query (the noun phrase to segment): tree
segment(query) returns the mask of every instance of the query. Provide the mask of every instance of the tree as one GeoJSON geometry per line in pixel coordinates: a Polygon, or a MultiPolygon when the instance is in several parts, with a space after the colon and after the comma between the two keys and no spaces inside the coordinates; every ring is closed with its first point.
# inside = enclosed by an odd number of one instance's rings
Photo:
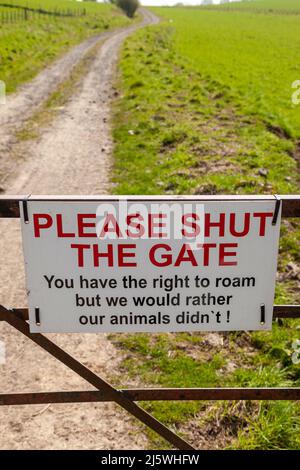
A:
{"type": "Polygon", "coordinates": [[[120,8],[126,13],[129,18],[133,18],[136,11],[139,6],[139,1],[137,0],[115,0],[116,5],[120,8]]]}

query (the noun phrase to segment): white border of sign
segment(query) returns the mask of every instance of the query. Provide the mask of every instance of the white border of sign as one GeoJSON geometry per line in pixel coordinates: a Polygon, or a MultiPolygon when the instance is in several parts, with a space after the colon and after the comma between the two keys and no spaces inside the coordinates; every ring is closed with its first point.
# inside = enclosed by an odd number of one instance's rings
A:
{"type": "MultiPolygon", "coordinates": [[[[76,258],[70,249],[70,237],[58,238],[55,234],[55,222],[46,230],[41,229],[42,236],[37,239],[32,236],[33,214],[49,213],[55,221],[55,214],[61,213],[65,224],[66,233],[76,233],[74,214],[96,212],[100,205],[116,207],[125,203],[136,204],[141,203],[147,206],[161,202],[165,205],[177,203],[181,206],[193,203],[201,217],[207,209],[216,215],[228,211],[238,214],[237,219],[246,213],[252,214],[265,211],[269,214],[274,214],[277,200],[271,196],[258,196],[235,199],[229,196],[201,197],[172,197],[168,196],[156,197],[77,197],[61,196],[57,197],[31,196],[26,203],[27,214],[24,214],[24,204],[20,204],[29,307],[30,327],[32,332],[123,332],[204,331],[262,330],[271,329],[277,260],[281,211],[279,210],[277,222],[274,226],[268,216],[265,237],[254,237],[259,230],[260,218],[251,217],[253,233],[238,239],[240,264],[236,267],[217,266],[215,256],[210,266],[191,266],[174,266],[174,259],[170,266],[150,266],[143,257],[155,243],[165,241],[158,237],[149,240],[141,238],[136,242],[137,267],[103,266],[99,271],[88,261],[86,266],[76,269],[76,258]],[[239,278],[250,278],[255,276],[255,286],[251,286],[248,290],[243,287],[236,287],[233,298],[228,305],[198,306],[189,306],[189,312],[186,303],[186,296],[199,297],[199,287],[180,287],[170,292],[153,285],[153,279],[162,276],[169,279],[176,274],[180,277],[190,276],[192,281],[199,272],[211,280],[210,289],[200,288],[201,294],[209,294],[226,298],[233,293],[226,287],[218,288],[214,285],[216,277],[239,278]],[[95,297],[95,289],[85,289],[84,295],[79,295],[79,275],[91,278],[116,279],[118,285],[117,290],[101,288],[101,297],[124,297],[130,298],[126,306],[120,305],[108,308],[108,304],[82,308],[74,302],[76,292],[79,297],[95,297]],[[148,284],[145,291],[147,299],[169,293],[169,299],[172,295],[174,302],[160,308],[156,305],[144,307],[134,311],[133,295],[137,296],[141,294],[141,287],[129,293],[122,284],[122,278],[130,274],[137,279],[146,279],[148,284]],[[74,278],[75,286],[71,289],[51,289],[43,277],[47,271],[48,280],[53,275],[60,279],[74,278]],[[194,324],[184,320],[178,324],[177,317],[183,311],[195,316],[199,311],[198,318],[203,318],[194,324]],[[134,315],[153,316],[153,323],[139,324],[129,322],[134,315]],[[94,324],[79,322],[80,317],[101,316],[105,317],[101,324],[94,324]],[[128,316],[128,324],[111,324],[111,317],[128,316]],[[169,316],[169,322],[163,323],[163,315],[169,316]],[[218,310],[223,320],[218,323],[218,310]],[[25,218],[28,214],[28,224],[25,218]]],[[[227,234],[220,240],[214,240],[213,229],[210,237],[203,238],[205,227],[201,226],[200,239],[194,240],[195,245],[218,242],[233,243],[232,236],[227,234]]],[[[184,240],[172,239],[170,246],[172,254],[177,253],[184,240]]],[[[103,246],[110,244],[116,247],[121,240],[108,238],[100,241],[103,246]]],[[[95,238],[84,237],[84,244],[95,244],[95,238]]],[[[74,237],[72,244],[82,243],[82,239],[74,237]]],[[[93,228],[85,228],[87,234],[93,228]]],[[[128,238],[125,243],[133,242],[128,238]]]]}

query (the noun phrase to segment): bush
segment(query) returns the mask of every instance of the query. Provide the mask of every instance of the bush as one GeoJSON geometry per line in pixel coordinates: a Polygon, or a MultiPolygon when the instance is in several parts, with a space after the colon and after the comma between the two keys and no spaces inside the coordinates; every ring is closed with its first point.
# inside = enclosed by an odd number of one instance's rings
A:
{"type": "Polygon", "coordinates": [[[117,6],[123,10],[127,15],[129,18],[133,18],[135,13],[135,12],[139,6],[139,1],[137,0],[116,0],[116,2],[117,6]]]}

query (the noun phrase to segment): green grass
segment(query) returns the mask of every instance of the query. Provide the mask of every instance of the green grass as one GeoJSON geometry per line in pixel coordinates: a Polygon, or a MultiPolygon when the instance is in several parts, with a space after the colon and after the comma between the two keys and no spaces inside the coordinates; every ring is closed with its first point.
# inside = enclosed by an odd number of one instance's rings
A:
{"type": "MultiPolygon", "coordinates": [[[[119,85],[123,93],[115,105],[114,118],[115,160],[113,178],[115,194],[248,194],[297,193],[299,181],[298,169],[294,154],[297,139],[286,134],[297,136],[299,126],[291,117],[290,95],[286,93],[288,104],[282,97],[282,81],[293,67],[297,79],[298,63],[292,64],[297,54],[296,14],[289,16],[293,28],[289,30],[287,17],[278,14],[265,18],[262,9],[259,14],[251,13],[258,21],[252,34],[242,34],[249,26],[248,12],[217,12],[194,8],[170,8],[153,10],[172,20],[136,33],[125,44],[121,57],[119,85]],[[287,36],[292,39],[289,49],[281,49],[288,44],[287,36]],[[244,42],[240,46],[232,39],[237,37],[244,42]]],[[[122,386],[125,381],[147,385],[177,387],[236,386],[299,386],[300,366],[291,362],[293,339],[299,338],[300,322],[291,320],[275,321],[272,332],[238,333],[219,335],[220,344],[211,344],[208,335],[186,333],[163,335],[113,335],[112,339],[124,352],[122,386]]],[[[299,418],[300,405],[293,402],[182,402],[166,403],[148,402],[143,405],[160,419],[184,435],[195,444],[210,448],[265,449],[294,449],[300,446],[299,418]]],[[[276,303],[300,303],[297,275],[286,276],[288,262],[299,263],[299,224],[293,220],[283,220],[279,264],[280,277],[276,287],[276,303]]],[[[152,446],[165,447],[164,443],[151,433],[152,446]]]]}
{"type": "Polygon", "coordinates": [[[220,90],[227,93],[243,115],[259,115],[267,122],[282,129],[289,135],[300,138],[300,107],[292,104],[291,98],[293,81],[300,79],[300,65],[299,54],[300,40],[298,34],[300,26],[300,7],[299,2],[269,0],[263,1],[236,3],[230,5],[228,11],[219,10],[216,6],[213,10],[182,8],[162,8],[157,10],[160,15],[171,21],[176,32],[173,39],[175,43],[176,50],[188,59],[194,68],[209,80],[213,77],[220,90]],[[273,14],[264,8],[275,9],[282,8],[281,14],[273,14]]]}
{"type": "Polygon", "coordinates": [[[87,2],[80,3],[73,1],[46,0],[44,1],[31,0],[24,2],[14,2],[18,4],[24,4],[34,8],[40,6],[45,9],[64,8],[86,9],[86,16],[61,18],[44,15],[31,18],[27,21],[19,22],[15,24],[0,24],[0,79],[6,83],[7,92],[15,91],[18,85],[32,78],[44,67],[72,46],[89,37],[100,33],[105,30],[129,24],[129,20],[123,15],[121,11],[112,5],[87,2]]]}
{"type": "Polygon", "coordinates": [[[185,57],[179,54],[173,44],[175,34],[166,26],[156,28],[156,33],[140,32],[135,35],[136,44],[130,41],[131,46],[124,49],[121,67],[125,86],[124,96],[117,119],[120,123],[115,130],[115,137],[117,145],[116,178],[118,182],[117,190],[120,194],[133,193],[139,194],[144,193],[154,194],[162,191],[180,194],[201,191],[201,184],[208,186],[209,192],[218,186],[218,192],[233,193],[287,193],[295,191],[297,182],[296,164],[289,154],[293,152],[293,143],[269,132],[264,123],[241,114],[232,106],[231,101],[222,91],[214,80],[208,80],[187,61],[185,57]],[[131,179],[120,177],[127,173],[131,175],[131,179]],[[262,169],[267,169],[267,174],[260,174],[262,169]],[[134,114],[135,119],[127,119],[134,114]],[[186,172],[182,171],[182,167],[186,167],[186,172]],[[150,142],[145,137],[151,136],[150,142]],[[220,171],[215,171],[219,164],[220,171]],[[209,171],[213,165],[215,170],[209,171]]]}
{"type": "Polygon", "coordinates": [[[272,403],[263,403],[257,415],[254,419],[248,420],[249,426],[247,431],[240,431],[238,437],[238,444],[234,448],[247,450],[262,450],[266,449],[273,450],[299,450],[299,437],[300,419],[299,406],[294,403],[288,402],[274,402],[272,403]]]}
{"type": "Polygon", "coordinates": [[[215,8],[219,10],[225,10],[233,11],[233,10],[242,12],[251,11],[257,13],[272,13],[285,12],[294,14],[300,12],[300,6],[298,0],[252,0],[250,1],[238,2],[234,2],[216,6],[209,8],[215,8]]]}

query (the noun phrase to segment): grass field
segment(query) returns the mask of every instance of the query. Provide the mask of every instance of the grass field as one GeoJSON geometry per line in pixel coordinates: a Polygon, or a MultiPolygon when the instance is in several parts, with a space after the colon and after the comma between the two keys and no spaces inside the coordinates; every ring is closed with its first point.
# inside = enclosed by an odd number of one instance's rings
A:
{"type": "Polygon", "coordinates": [[[176,32],[173,37],[177,51],[191,61],[194,68],[200,71],[203,76],[208,78],[213,77],[220,87],[220,92],[227,93],[244,115],[260,115],[266,122],[279,127],[292,136],[300,138],[300,108],[293,105],[291,99],[292,91],[292,83],[300,78],[300,65],[299,54],[300,40],[298,34],[300,26],[300,2],[278,1],[270,0],[261,2],[257,1],[231,4],[226,11],[208,11],[197,9],[160,9],[159,13],[172,21],[176,32]],[[277,14],[281,4],[281,14],[277,14]],[[191,28],[194,33],[190,36],[191,28]]]}
{"type": "Polygon", "coordinates": [[[208,8],[216,8],[218,11],[228,9],[231,11],[253,11],[256,13],[272,13],[285,12],[294,14],[295,13],[299,13],[300,6],[298,0],[250,0],[252,1],[236,2],[232,2],[216,6],[210,7],[208,8]]]}
{"type": "MultiPolygon", "coordinates": [[[[10,24],[0,24],[0,80],[4,80],[8,92],[14,91],[18,85],[30,79],[46,65],[73,45],[90,36],[98,34],[105,30],[128,24],[129,20],[124,16],[120,10],[110,4],[98,4],[94,2],[80,2],[61,0],[46,0],[42,2],[35,0],[22,1],[10,0],[7,3],[27,6],[31,8],[41,8],[52,11],[57,9],[61,11],[72,10],[86,10],[86,15],[78,17],[58,17],[46,15],[30,15],[28,20],[10,24]]],[[[2,10],[10,11],[12,9],[0,7],[0,19],[2,10]]]]}
{"type": "MultiPolygon", "coordinates": [[[[299,173],[296,159],[300,132],[300,105],[294,108],[291,103],[291,83],[300,78],[299,45],[300,7],[295,2],[270,1],[229,5],[231,10],[191,8],[161,8],[153,10],[165,20],[160,25],[138,32],[128,40],[122,52],[120,82],[122,94],[115,107],[115,139],[114,192],[120,194],[246,194],[298,193],[299,173]]],[[[300,367],[291,361],[292,343],[299,335],[300,322],[286,320],[275,323],[271,333],[239,333],[219,335],[188,334],[111,336],[116,345],[125,351],[124,372],[135,383],[165,386],[269,386],[300,385],[300,367]]],[[[300,449],[300,403],[285,402],[241,403],[155,403],[145,404],[159,419],[177,428],[195,444],[208,448],[269,449],[300,449]]],[[[300,302],[299,281],[294,269],[300,264],[299,247],[300,228],[294,220],[282,222],[278,281],[276,289],[276,303],[300,302]]],[[[164,445],[152,436],[155,446],[164,445]]]]}

